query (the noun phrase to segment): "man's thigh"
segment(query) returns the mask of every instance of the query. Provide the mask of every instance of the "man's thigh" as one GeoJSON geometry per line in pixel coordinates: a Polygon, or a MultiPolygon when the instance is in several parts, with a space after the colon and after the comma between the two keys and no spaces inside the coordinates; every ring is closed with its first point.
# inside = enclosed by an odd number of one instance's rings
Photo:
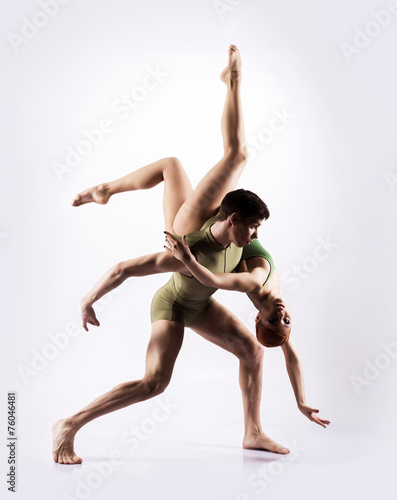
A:
{"type": "Polygon", "coordinates": [[[252,354],[260,347],[260,343],[250,332],[242,322],[230,311],[225,307],[215,300],[207,310],[204,316],[196,326],[190,328],[207,340],[232,353],[239,357],[243,357],[248,354],[252,354]]]}

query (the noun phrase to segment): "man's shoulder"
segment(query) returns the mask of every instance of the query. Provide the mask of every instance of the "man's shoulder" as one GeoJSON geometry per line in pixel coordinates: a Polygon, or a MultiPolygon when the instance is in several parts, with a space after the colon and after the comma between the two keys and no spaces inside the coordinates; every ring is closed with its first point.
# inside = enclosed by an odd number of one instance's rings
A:
{"type": "Polygon", "coordinates": [[[208,230],[211,226],[217,222],[219,218],[219,213],[207,220],[200,229],[200,230],[187,234],[186,237],[187,242],[190,246],[197,242],[204,241],[209,243],[213,243],[208,230]]]}
{"type": "Polygon", "coordinates": [[[206,221],[200,229],[200,231],[204,231],[209,227],[219,220],[219,213],[217,213],[217,214],[206,221]]]}

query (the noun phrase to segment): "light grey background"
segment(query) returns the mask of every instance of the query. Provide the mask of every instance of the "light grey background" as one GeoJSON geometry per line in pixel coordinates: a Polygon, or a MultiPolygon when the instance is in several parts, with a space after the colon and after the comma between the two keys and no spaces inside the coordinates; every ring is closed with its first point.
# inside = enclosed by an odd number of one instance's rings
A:
{"type": "MultiPolygon", "coordinates": [[[[389,8],[387,1],[308,1],[150,1],[146,2],[75,0],[61,6],[53,17],[43,21],[41,3],[22,0],[2,8],[2,186],[0,228],[2,336],[2,405],[5,425],[6,391],[17,390],[21,497],[44,495],[39,477],[54,478],[47,498],[71,494],[73,471],[64,471],[61,483],[51,462],[49,429],[53,421],[74,412],[116,384],[141,377],[150,329],[149,307],[153,293],[168,279],[165,275],[130,280],[98,310],[101,328],[80,329],[79,301],[103,273],[116,262],[163,249],[162,188],[114,197],[107,206],[89,205],[76,209],[69,205],[75,194],[85,188],[120,176],[167,155],[180,158],[194,186],[222,154],[220,122],[226,88],[219,80],[230,42],[239,46],[243,60],[243,109],[251,157],[239,185],[256,192],[267,202],[272,216],[260,229],[260,240],[273,256],[282,279],[282,293],[294,313],[292,336],[303,361],[307,401],[333,422],[327,431],[309,423],[297,412],[280,349],[265,350],[262,417],[265,430],[278,440],[302,437],[308,447],[320,444],[322,458],[331,450],[344,456],[354,450],[349,467],[357,473],[340,481],[354,492],[361,473],[356,461],[368,455],[367,468],[391,464],[388,447],[395,438],[396,398],[396,360],[381,345],[397,341],[395,316],[397,171],[396,152],[397,114],[395,55],[397,43],[397,14],[391,14],[387,26],[373,25],[374,13],[389,8]],[[87,131],[97,128],[102,118],[112,122],[113,130],[74,168],[60,176],[53,169],[56,162],[65,164],[67,147],[76,149],[87,131]],[[163,75],[124,120],[113,103],[141,85],[150,67],[163,75]],[[274,114],[282,111],[288,115],[284,128],[259,149],[252,146],[254,138],[264,137],[274,114]],[[353,44],[358,30],[378,30],[349,57],[341,44],[353,44]],[[16,42],[28,21],[44,23],[24,44],[16,42]],[[64,336],[65,347],[55,349],[52,335],[68,330],[76,336],[64,336]],[[333,247],[317,258],[319,241],[333,242],[333,247]],[[296,279],[296,265],[305,268],[305,278],[296,279]]],[[[236,359],[188,331],[168,393],[179,406],[174,427],[164,428],[152,439],[174,440],[175,428],[183,440],[206,438],[209,427],[220,440],[230,421],[237,426],[236,440],[224,446],[239,446],[242,435],[242,416],[236,359]],[[200,415],[197,425],[189,427],[189,411],[200,415]]],[[[143,419],[157,404],[149,402],[103,418],[84,429],[86,455],[96,456],[95,440],[105,456],[133,417],[143,419]]],[[[231,309],[253,330],[254,308],[243,294],[218,292],[215,297],[231,309]]],[[[381,488],[392,498],[388,480],[367,472],[367,480],[360,483],[360,499],[381,488]]],[[[225,498],[237,498],[239,489],[231,482],[225,498]]],[[[195,488],[187,494],[176,489],[174,498],[194,497],[195,488]]],[[[110,491],[120,483],[110,478],[107,485],[110,491]]],[[[105,499],[107,490],[102,486],[96,497],[105,499]]]]}

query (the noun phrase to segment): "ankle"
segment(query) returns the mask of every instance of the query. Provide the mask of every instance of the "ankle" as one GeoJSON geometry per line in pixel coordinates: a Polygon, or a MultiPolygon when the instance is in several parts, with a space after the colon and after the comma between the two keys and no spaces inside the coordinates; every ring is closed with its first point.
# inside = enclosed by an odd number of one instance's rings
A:
{"type": "Polygon", "coordinates": [[[248,427],[246,427],[244,435],[244,439],[255,437],[263,434],[263,432],[260,425],[254,424],[252,424],[248,427]]]}
{"type": "Polygon", "coordinates": [[[108,183],[104,183],[96,186],[97,191],[103,195],[110,196],[114,193],[111,192],[110,184],[108,183]]]}

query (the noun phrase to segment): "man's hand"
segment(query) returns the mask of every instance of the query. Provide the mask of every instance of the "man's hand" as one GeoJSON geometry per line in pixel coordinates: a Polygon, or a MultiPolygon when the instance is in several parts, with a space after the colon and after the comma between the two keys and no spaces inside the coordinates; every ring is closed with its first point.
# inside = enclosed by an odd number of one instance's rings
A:
{"type": "Polygon", "coordinates": [[[300,404],[302,405],[298,405],[299,410],[310,420],[325,428],[326,428],[326,425],[330,424],[330,421],[319,418],[320,417],[316,414],[320,411],[318,409],[314,409],[304,404],[300,404]]]}
{"type": "Polygon", "coordinates": [[[89,331],[88,328],[87,324],[90,324],[96,326],[100,326],[100,324],[97,318],[94,310],[92,306],[92,304],[88,303],[82,302],[81,307],[81,312],[83,324],[83,328],[87,331],[89,331]]]}
{"type": "Polygon", "coordinates": [[[170,233],[164,230],[166,237],[166,242],[168,246],[164,246],[167,252],[172,253],[173,256],[179,260],[184,263],[189,262],[189,260],[193,259],[193,254],[192,254],[188,245],[186,241],[186,236],[183,236],[182,241],[177,238],[170,233]]]}

